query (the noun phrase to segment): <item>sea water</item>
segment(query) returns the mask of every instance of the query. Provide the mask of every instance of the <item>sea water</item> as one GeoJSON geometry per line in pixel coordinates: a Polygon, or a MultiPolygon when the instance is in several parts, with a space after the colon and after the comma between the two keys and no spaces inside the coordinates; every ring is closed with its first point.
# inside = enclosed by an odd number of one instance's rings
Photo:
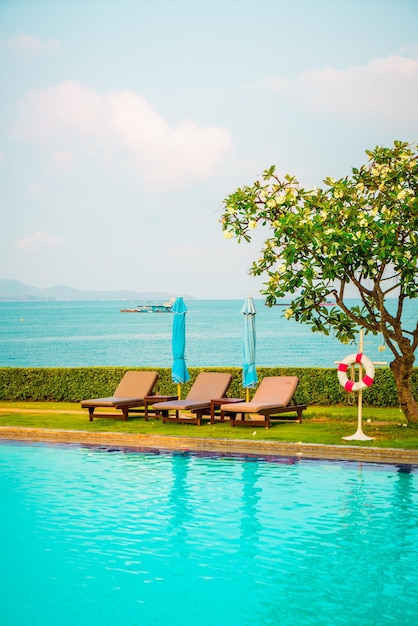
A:
{"type": "MultiPolygon", "coordinates": [[[[125,366],[142,367],[172,367],[172,314],[122,313],[120,309],[134,307],[139,303],[111,301],[89,301],[81,302],[0,302],[0,366],[27,367],[125,366]]],[[[327,336],[312,332],[309,326],[284,319],[284,306],[266,307],[261,300],[256,302],[256,365],[263,366],[335,367],[335,362],[357,350],[357,344],[344,346],[331,334],[327,336]]],[[[243,316],[240,312],[243,302],[236,300],[191,300],[186,302],[188,309],[186,320],[186,362],[189,367],[220,366],[242,367],[243,316]]],[[[364,351],[371,360],[378,361],[392,360],[390,354],[378,351],[383,342],[381,336],[366,335],[364,351]]],[[[412,326],[417,323],[418,301],[410,303],[405,322],[412,326]]]]}
{"type": "Polygon", "coordinates": [[[0,447],[0,491],[1,495],[0,538],[2,565],[0,569],[0,623],[4,626],[116,626],[289,626],[415,626],[417,617],[416,591],[418,586],[418,467],[414,466],[302,460],[290,457],[272,459],[159,451],[149,452],[105,448],[4,442],[0,447]]]}

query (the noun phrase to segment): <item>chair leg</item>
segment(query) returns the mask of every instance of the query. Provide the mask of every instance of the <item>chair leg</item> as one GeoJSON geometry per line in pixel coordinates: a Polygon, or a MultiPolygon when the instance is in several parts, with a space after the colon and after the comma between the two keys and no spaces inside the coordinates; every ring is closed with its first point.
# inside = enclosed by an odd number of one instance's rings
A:
{"type": "Polygon", "coordinates": [[[121,409],[123,414],[123,418],[126,422],[128,419],[129,408],[122,407],[124,408],[121,409]]]}
{"type": "Polygon", "coordinates": [[[96,407],[88,407],[89,415],[89,421],[93,422],[93,418],[94,408],[96,407]]]}
{"type": "Polygon", "coordinates": [[[245,413],[230,413],[230,422],[232,427],[235,427],[236,425],[236,420],[240,414],[241,416],[241,421],[244,421],[245,419],[245,413]]]}
{"type": "Polygon", "coordinates": [[[196,413],[196,422],[198,426],[201,426],[202,424],[202,418],[205,411],[199,410],[197,410],[196,413]]]}

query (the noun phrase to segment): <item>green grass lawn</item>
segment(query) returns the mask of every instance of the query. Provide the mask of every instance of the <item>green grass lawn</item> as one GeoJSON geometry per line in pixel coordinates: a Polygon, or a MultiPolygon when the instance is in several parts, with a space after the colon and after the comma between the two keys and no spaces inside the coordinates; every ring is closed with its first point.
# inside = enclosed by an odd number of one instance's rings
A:
{"type": "Polygon", "coordinates": [[[103,431],[107,432],[216,438],[229,439],[247,439],[263,441],[296,442],[335,445],[351,445],[411,449],[418,449],[418,427],[407,426],[405,419],[401,411],[396,408],[383,408],[363,407],[363,431],[367,436],[373,437],[373,441],[344,441],[341,437],[353,435],[357,428],[357,406],[311,407],[303,413],[303,424],[274,421],[270,429],[254,426],[232,428],[229,423],[205,424],[200,427],[186,424],[163,424],[161,420],[152,418],[147,422],[141,417],[132,417],[127,421],[102,418],[89,422],[87,412],[80,410],[80,404],[43,402],[0,402],[0,426],[36,428],[81,430],[93,432],[103,431]]]}

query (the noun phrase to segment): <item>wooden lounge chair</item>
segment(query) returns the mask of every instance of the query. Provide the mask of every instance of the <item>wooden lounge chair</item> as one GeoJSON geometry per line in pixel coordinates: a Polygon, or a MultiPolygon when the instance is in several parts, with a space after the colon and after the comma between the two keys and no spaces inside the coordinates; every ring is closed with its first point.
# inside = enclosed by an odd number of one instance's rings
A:
{"type": "Polygon", "coordinates": [[[116,389],[113,396],[104,398],[90,399],[81,401],[81,408],[88,408],[89,416],[89,421],[93,421],[93,417],[122,419],[127,420],[129,411],[134,412],[140,412],[134,408],[143,406],[145,396],[151,395],[154,386],[158,378],[158,373],[155,371],[128,371],[124,375],[116,389]],[[95,408],[109,408],[120,409],[123,413],[105,413],[101,412],[94,414],[95,408]]]}
{"type": "Polygon", "coordinates": [[[295,404],[293,399],[299,380],[297,376],[273,376],[263,378],[260,383],[251,401],[232,404],[225,404],[220,406],[221,414],[221,421],[226,414],[230,417],[231,425],[256,426],[261,426],[270,427],[270,420],[274,418],[279,419],[290,419],[281,416],[286,413],[295,412],[296,416],[291,416],[295,421],[302,422],[302,413],[308,406],[295,404]],[[263,419],[249,420],[245,420],[245,414],[259,416],[263,419]],[[241,422],[236,419],[238,415],[241,415],[241,422]]]}
{"type": "Polygon", "coordinates": [[[228,389],[232,379],[232,375],[227,373],[205,372],[200,372],[197,377],[185,399],[158,403],[154,406],[162,415],[163,422],[174,422],[189,423],[201,425],[203,415],[210,415],[211,400],[214,399],[224,397],[228,389]],[[189,411],[195,415],[187,416],[180,414],[181,410],[189,411]],[[175,411],[174,415],[170,415],[170,411],[175,411]]]}

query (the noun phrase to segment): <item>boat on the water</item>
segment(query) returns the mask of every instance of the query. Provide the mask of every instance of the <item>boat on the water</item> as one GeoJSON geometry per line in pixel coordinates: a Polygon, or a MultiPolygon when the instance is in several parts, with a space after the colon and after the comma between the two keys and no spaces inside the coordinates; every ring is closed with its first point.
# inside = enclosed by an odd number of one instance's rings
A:
{"type": "Polygon", "coordinates": [[[170,302],[159,304],[145,304],[139,305],[135,308],[131,309],[121,309],[121,312],[138,313],[168,313],[172,312],[172,303],[170,302]]]}

